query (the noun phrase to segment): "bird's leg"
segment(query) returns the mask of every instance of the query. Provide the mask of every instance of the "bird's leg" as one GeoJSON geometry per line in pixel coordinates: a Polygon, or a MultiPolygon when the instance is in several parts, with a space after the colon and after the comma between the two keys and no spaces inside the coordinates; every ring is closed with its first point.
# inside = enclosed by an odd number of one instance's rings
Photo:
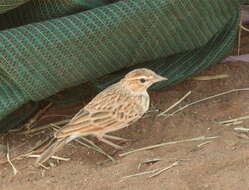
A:
{"type": "Polygon", "coordinates": [[[106,135],[106,134],[102,137],[115,140],[124,141],[128,141],[126,142],[131,141],[135,141],[132,139],[127,139],[115,136],[110,135],[106,135]]]}
{"type": "Polygon", "coordinates": [[[122,150],[126,148],[118,145],[117,145],[106,139],[104,139],[105,134],[104,136],[97,136],[97,138],[98,140],[103,142],[119,150],[122,150]]]}

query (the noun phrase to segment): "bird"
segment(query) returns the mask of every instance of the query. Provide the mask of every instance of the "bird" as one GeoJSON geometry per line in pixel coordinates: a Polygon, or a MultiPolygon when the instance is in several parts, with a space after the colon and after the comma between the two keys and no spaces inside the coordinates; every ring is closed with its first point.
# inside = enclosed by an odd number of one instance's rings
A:
{"type": "Polygon", "coordinates": [[[84,107],[63,127],[54,134],[55,142],[46,149],[37,159],[35,165],[38,166],[45,162],[57,152],[65,145],[76,138],[90,135],[95,137],[99,140],[117,149],[123,149],[123,147],[113,143],[109,140],[116,140],[125,141],[129,139],[109,135],[108,133],[127,127],[139,119],[148,111],[150,103],[150,98],[147,90],[151,85],[160,81],[168,80],[167,78],[159,75],[147,68],[139,68],[131,71],[127,74],[118,82],[108,87],[99,93],[84,107]]]}

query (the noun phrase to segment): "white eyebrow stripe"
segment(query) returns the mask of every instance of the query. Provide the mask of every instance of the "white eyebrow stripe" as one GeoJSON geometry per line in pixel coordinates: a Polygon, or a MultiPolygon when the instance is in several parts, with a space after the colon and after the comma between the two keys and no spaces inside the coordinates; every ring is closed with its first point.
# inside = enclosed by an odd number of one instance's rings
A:
{"type": "Polygon", "coordinates": [[[139,77],[135,77],[127,79],[129,80],[142,79],[144,78],[149,79],[154,78],[150,76],[150,77],[145,76],[141,76],[139,77]]]}

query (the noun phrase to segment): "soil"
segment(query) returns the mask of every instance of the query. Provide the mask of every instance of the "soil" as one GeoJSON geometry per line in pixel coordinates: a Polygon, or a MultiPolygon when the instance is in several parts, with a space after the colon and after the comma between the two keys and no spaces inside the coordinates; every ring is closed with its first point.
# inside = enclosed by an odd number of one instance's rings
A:
{"type": "MultiPolygon", "coordinates": [[[[8,163],[0,164],[0,190],[27,190],[31,189],[42,190],[72,190],[76,189],[103,190],[121,189],[128,190],[147,190],[151,189],[158,190],[166,189],[175,190],[220,190],[249,189],[249,134],[233,130],[237,127],[249,127],[249,120],[243,120],[243,122],[228,126],[218,124],[218,121],[226,120],[249,115],[249,91],[235,92],[208,100],[191,106],[166,119],[162,117],[158,117],[155,109],[164,110],[176,102],[188,92],[192,92],[176,109],[184,105],[209,96],[233,89],[248,88],[249,74],[249,63],[236,62],[232,63],[222,63],[214,65],[197,75],[200,76],[227,74],[228,78],[213,80],[202,81],[190,79],[172,87],[164,88],[150,92],[152,103],[151,112],[133,125],[114,133],[115,135],[136,140],[135,142],[130,142],[123,144],[128,146],[126,150],[116,152],[110,147],[93,139],[95,143],[117,159],[116,163],[109,161],[101,154],[80,145],[75,142],[68,145],[57,155],[71,159],[67,161],[60,161],[51,159],[48,164],[49,169],[37,168],[33,166],[35,158],[26,158],[13,161],[14,166],[20,171],[14,177],[12,167],[8,163]],[[193,138],[198,136],[219,137],[209,140],[179,143],[149,150],[140,151],[123,157],[119,157],[120,153],[164,142],[176,141],[193,138]],[[150,174],[126,178],[122,178],[132,174],[168,167],[178,160],[179,165],[166,170],[157,176],[149,178],[150,174]],[[155,159],[160,161],[150,161],[155,159]]],[[[27,152],[38,142],[52,134],[52,129],[42,132],[26,135],[12,135],[9,141],[11,157],[27,152]]],[[[78,111],[93,95],[83,102],[54,107],[47,113],[45,117],[53,114],[70,116],[78,111]]],[[[0,161],[7,160],[3,152],[0,156],[0,161]]]]}

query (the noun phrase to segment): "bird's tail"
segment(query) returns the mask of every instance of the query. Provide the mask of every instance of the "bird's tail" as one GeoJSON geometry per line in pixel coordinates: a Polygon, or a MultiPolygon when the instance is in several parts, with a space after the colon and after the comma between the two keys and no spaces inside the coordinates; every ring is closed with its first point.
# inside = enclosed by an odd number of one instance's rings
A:
{"type": "Polygon", "coordinates": [[[40,156],[41,157],[38,157],[35,163],[36,166],[40,166],[39,165],[45,162],[57,152],[62,148],[65,147],[63,146],[69,142],[74,139],[75,138],[73,138],[69,136],[67,137],[63,137],[65,138],[58,139],[43,152],[40,156]]]}

